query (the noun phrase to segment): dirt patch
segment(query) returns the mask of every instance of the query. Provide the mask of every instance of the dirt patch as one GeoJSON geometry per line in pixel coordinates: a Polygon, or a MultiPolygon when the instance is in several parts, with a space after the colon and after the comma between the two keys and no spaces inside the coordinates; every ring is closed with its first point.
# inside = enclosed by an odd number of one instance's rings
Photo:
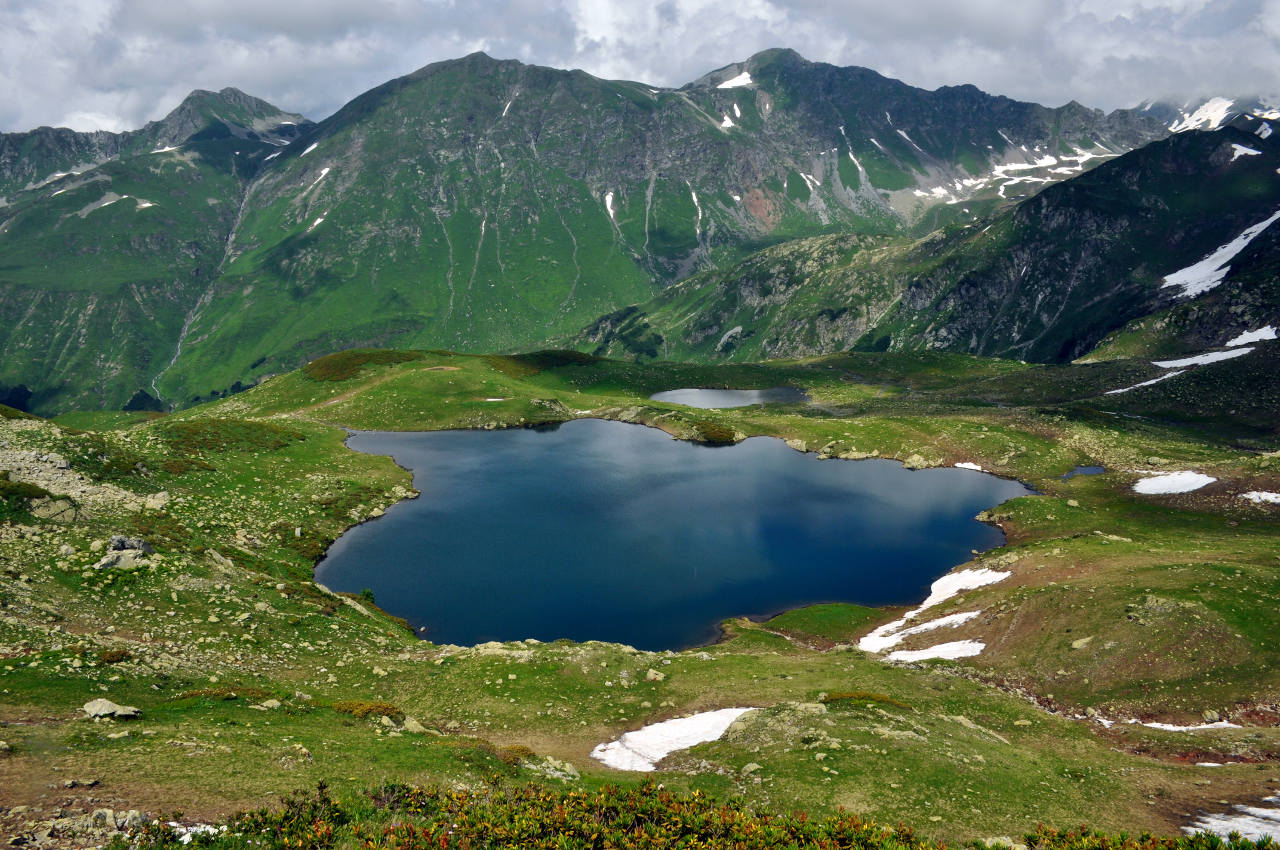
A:
{"type": "Polygon", "coordinates": [[[744,197],[743,206],[752,217],[759,221],[765,231],[772,231],[781,221],[783,208],[774,195],[758,188],[752,188],[744,197]]]}

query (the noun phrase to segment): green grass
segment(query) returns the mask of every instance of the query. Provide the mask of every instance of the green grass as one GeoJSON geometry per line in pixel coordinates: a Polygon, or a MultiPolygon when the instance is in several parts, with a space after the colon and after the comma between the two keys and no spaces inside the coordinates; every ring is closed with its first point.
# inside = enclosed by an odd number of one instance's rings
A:
{"type": "Polygon", "coordinates": [[[828,603],[809,606],[783,613],[765,622],[767,627],[788,633],[816,637],[835,642],[851,642],[866,631],[869,626],[882,618],[881,612],[875,609],[844,603],[828,603]]]}
{"type": "MultiPolygon", "coordinates": [[[[107,510],[70,525],[0,538],[0,553],[28,576],[0,575],[11,617],[0,623],[0,717],[69,717],[95,695],[143,709],[133,723],[38,723],[6,727],[15,767],[35,777],[110,776],[122,800],[145,788],[213,814],[254,807],[290,789],[328,780],[343,801],[380,780],[484,788],[485,776],[563,786],[540,771],[550,758],[574,764],[583,794],[612,783],[633,794],[641,779],[607,770],[587,756],[594,746],[646,723],[731,704],[761,707],[723,739],[672,756],[660,776],[670,792],[736,800],[753,811],[807,810],[814,821],[845,809],[883,823],[911,823],[931,838],[960,841],[1087,821],[1108,832],[1175,831],[1186,811],[1265,796],[1268,773],[1244,762],[1216,770],[1211,790],[1187,759],[1270,763],[1280,746],[1272,729],[1256,726],[1185,738],[1125,724],[1108,731],[1041,710],[1016,689],[1062,711],[1186,720],[1275,700],[1280,650],[1275,641],[1274,517],[1233,500],[1233,491],[1275,487],[1275,460],[1147,421],[1092,415],[1052,402],[1121,377],[1124,366],[1046,368],[944,353],[852,354],[775,363],[714,366],[630,363],[563,351],[495,357],[418,350],[409,357],[375,355],[335,381],[293,372],[211,405],[117,431],[80,434],[5,419],[10,445],[65,457],[91,480],[143,495],[163,490],[171,496],[164,510],[107,510]],[[440,647],[413,639],[400,623],[359,598],[333,596],[312,583],[313,562],[341,531],[408,496],[409,475],[385,458],[350,453],[341,428],[507,427],[583,416],[646,422],[692,440],[703,422],[722,432],[785,437],[832,457],[872,455],[944,465],[967,459],[1040,490],[993,510],[1010,543],[966,565],[1011,571],[1014,577],[940,606],[930,616],[981,608],[984,617],[953,636],[984,639],[989,648],[967,663],[895,667],[848,647],[888,613],[835,602],[789,611],[762,623],[728,621],[721,644],[675,653],[646,653],[608,644],[520,643],[478,648],[440,647]],[[704,412],[647,400],[650,393],[682,386],[768,387],[803,386],[815,403],[704,412]],[[1129,492],[1138,468],[1205,469],[1228,483],[1200,495],[1152,499],[1129,492]],[[94,571],[94,542],[119,533],[142,535],[159,550],[130,571],[94,571]],[[1083,463],[1104,465],[1106,474],[1060,481],[1058,475],[1083,463]]],[[[902,646],[930,645],[927,633],[902,646]]]]}

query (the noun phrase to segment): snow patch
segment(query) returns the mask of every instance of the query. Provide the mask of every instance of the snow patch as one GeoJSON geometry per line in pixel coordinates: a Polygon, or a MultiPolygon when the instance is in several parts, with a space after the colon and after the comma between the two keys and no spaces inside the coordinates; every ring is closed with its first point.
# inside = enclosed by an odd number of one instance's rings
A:
{"type": "Polygon", "coordinates": [[[741,117],[741,111],[736,101],[733,105],[734,116],[740,119],[741,117]]]}
{"type": "Polygon", "coordinates": [[[725,708],[652,724],[637,730],[625,733],[613,742],[599,745],[592,750],[591,756],[608,766],[621,770],[650,772],[656,769],[656,764],[672,752],[719,739],[734,721],[753,708],[725,708]]]}
{"type": "Polygon", "coordinates": [[[691,196],[696,210],[695,233],[696,238],[700,241],[701,237],[701,232],[702,210],[696,192],[692,188],[690,183],[686,181],[687,186],[690,188],[691,196]]]}
{"type": "Polygon", "coordinates": [[[950,599],[964,591],[979,588],[1006,579],[1012,573],[990,570],[985,567],[950,573],[933,582],[930,594],[921,605],[905,614],[897,620],[881,625],[860,639],[857,647],[866,652],[878,653],[899,643],[903,639],[896,634],[905,628],[908,621],[913,619],[926,610],[950,599]]]}
{"type": "Polygon", "coordinates": [[[953,465],[957,468],[967,469],[977,471],[983,471],[983,468],[978,464],[970,462],[960,462],[953,465]]]}
{"type": "Polygon", "coordinates": [[[135,198],[136,204],[136,210],[141,210],[156,206],[155,203],[139,198],[135,198]]]}
{"type": "Polygon", "coordinates": [[[753,84],[752,78],[747,71],[743,72],[732,78],[720,83],[717,87],[719,89],[727,89],[748,86],[753,84]]]}
{"type": "Polygon", "coordinates": [[[1232,347],[1263,341],[1274,340],[1277,338],[1277,332],[1275,326],[1269,325],[1254,331],[1245,332],[1235,337],[1227,342],[1225,346],[1232,347]]]}
{"type": "Polygon", "coordinates": [[[1264,140],[1268,139],[1273,134],[1273,129],[1268,122],[1263,122],[1262,124],[1255,133],[1258,137],[1264,140]]]}
{"type": "MultiPolygon", "coordinates": [[[[1201,488],[1216,481],[1214,477],[1190,471],[1181,471],[1161,474],[1141,479],[1132,486],[1135,493],[1152,495],[1159,494],[1173,494],[1190,492],[1201,488]]],[[[1167,728],[1161,725],[1156,725],[1151,728],[1167,728]]],[[[1194,727],[1198,728],[1214,728],[1212,727],[1194,727]]]]}
{"type": "Polygon", "coordinates": [[[1268,227],[1280,218],[1280,209],[1272,216],[1248,228],[1230,242],[1222,246],[1198,262],[1165,277],[1161,288],[1174,286],[1183,288],[1178,296],[1187,297],[1197,296],[1214,288],[1221,284],[1225,277],[1230,263],[1248,244],[1268,227]]]}
{"type": "Polygon", "coordinates": [[[889,648],[895,646],[910,636],[942,628],[955,628],[981,615],[980,609],[952,614],[915,626],[901,630],[887,637],[883,648],[889,648]]]}
{"type": "Polygon", "coordinates": [[[325,215],[322,215],[314,220],[312,224],[308,227],[305,233],[309,234],[311,232],[321,223],[325,220],[325,215]]]}
{"type": "Polygon", "coordinates": [[[1232,143],[1233,151],[1232,162],[1243,156],[1252,156],[1261,155],[1261,151],[1239,144],[1232,143]]]}
{"type": "Polygon", "coordinates": [[[313,142],[310,146],[305,149],[300,155],[302,158],[314,150],[315,150],[318,145],[318,142],[313,142]]]}
{"type": "Polygon", "coordinates": [[[1217,129],[1227,117],[1234,101],[1219,97],[1214,97],[1203,104],[1192,114],[1182,113],[1179,120],[1170,124],[1169,130],[1174,133],[1194,129],[1201,129],[1210,130],[1217,129]]]}
{"type": "Polygon", "coordinates": [[[722,122],[720,126],[722,129],[726,129],[734,127],[735,125],[731,118],[730,118],[728,114],[724,114],[722,122]]]}
{"type": "Polygon", "coordinates": [[[1204,365],[1231,359],[1247,354],[1254,350],[1251,346],[1224,351],[1212,352],[1182,359],[1167,361],[1152,361],[1153,365],[1163,368],[1180,368],[1189,366],[1204,365]]]}
{"type": "Polygon", "coordinates": [[[616,221],[614,206],[613,207],[614,193],[611,191],[605,193],[604,200],[607,212],[611,220],[616,221]]]}
{"type": "Polygon", "coordinates": [[[506,116],[511,105],[513,101],[509,99],[504,106],[502,113],[502,117],[506,116]]]}
{"type": "Polygon", "coordinates": [[[158,148],[150,152],[153,154],[159,154],[171,152],[179,149],[180,146],[168,146],[164,147],[158,148]]]}
{"type": "Polygon", "coordinates": [[[281,154],[280,150],[269,155],[263,160],[264,162],[268,161],[277,157],[281,154]]]}
{"type": "Polygon", "coordinates": [[[1187,370],[1176,370],[1159,376],[1155,378],[1127,387],[1106,391],[1106,394],[1120,394],[1135,389],[1152,385],[1177,376],[1182,374],[1187,370]]]}
{"type": "Polygon", "coordinates": [[[1234,831],[1246,840],[1257,841],[1266,836],[1280,837],[1280,795],[1264,798],[1263,802],[1274,804],[1268,807],[1238,805],[1234,807],[1235,811],[1216,815],[1205,814],[1187,826],[1183,827],[1184,832],[1191,834],[1202,831],[1211,833],[1223,838],[1229,838],[1234,831]]]}
{"type": "Polygon", "coordinates": [[[808,188],[811,193],[821,186],[821,182],[811,175],[800,171],[801,176],[805,181],[808,188]]]}
{"type": "Polygon", "coordinates": [[[909,136],[904,130],[896,129],[896,132],[914,148],[922,153],[925,153],[909,136]]]}
{"type": "Polygon", "coordinates": [[[887,660],[894,661],[911,662],[932,659],[957,659],[975,656],[981,653],[985,648],[985,644],[981,641],[971,640],[961,640],[937,645],[926,649],[916,650],[900,650],[892,652],[887,656],[887,660]]]}
{"type": "Polygon", "coordinates": [[[1256,504],[1280,504],[1280,493],[1261,491],[1251,491],[1240,495],[1240,497],[1256,504]]]}
{"type": "Polygon", "coordinates": [[[1183,732],[1197,731],[1211,729],[1242,728],[1237,724],[1232,723],[1225,721],[1217,721],[1217,722],[1186,726],[1157,722],[1144,722],[1139,725],[1164,731],[1183,732]]]}
{"type": "Polygon", "coordinates": [[[310,191],[312,189],[329,173],[330,169],[329,167],[325,167],[321,169],[321,170],[319,175],[308,188],[307,191],[310,191]]]}

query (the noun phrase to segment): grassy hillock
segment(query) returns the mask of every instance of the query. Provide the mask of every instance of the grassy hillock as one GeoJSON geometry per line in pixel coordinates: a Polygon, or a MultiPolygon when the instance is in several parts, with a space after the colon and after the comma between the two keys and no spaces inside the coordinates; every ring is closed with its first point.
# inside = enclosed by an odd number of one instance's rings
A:
{"type": "MultiPolygon", "coordinates": [[[[882,823],[911,823],[925,840],[967,841],[1087,822],[1106,833],[1175,833],[1197,813],[1277,793],[1279,673],[1275,507],[1240,499],[1248,490],[1280,491],[1274,432],[1214,440],[1161,419],[1117,417],[1105,390],[1142,380],[1148,367],[1130,361],[1048,367],[938,353],[868,354],[718,367],[627,363],[556,351],[498,357],[427,351],[349,354],[274,378],[245,393],[177,414],[85,433],[33,418],[0,419],[0,454],[15,478],[75,504],[57,519],[23,515],[0,526],[0,805],[0,824],[24,835],[105,807],[213,820],[325,779],[351,821],[333,825],[337,845],[418,841],[383,829],[392,820],[411,821],[417,837],[460,799],[483,822],[524,823],[527,799],[590,807],[612,798],[659,809],[637,775],[608,769],[589,758],[592,747],[650,722],[726,706],[755,706],[720,740],[674,754],[661,764],[660,781],[697,826],[700,792],[745,831],[757,812],[807,810],[812,820],[770,820],[779,829],[820,829],[843,809],[882,823]],[[983,641],[984,652],[963,662],[889,663],[855,648],[857,638],[897,613],[831,604],[786,613],[766,622],[727,621],[721,643],[685,651],[643,652],[616,644],[520,641],[460,648],[420,640],[366,597],[337,594],[313,583],[312,565],[338,533],[415,494],[408,474],[387,459],[348,451],[342,427],[400,429],[521,427],[583,416],[648,424],[685,439],[770,435],[832,460],[878,455],[921,467],[966,462],[1030,483],[1038,492],[990,510],[1009,543],[962,566],[1007,571],[1010,577],[936,607],[936,615],[979,609],[983,613],[945,636],[983,641]],[[684,386],[778,386],[805,387],[810,403],[708,411],[648,400],[652,392],[684,386]],[[1130,485],[1150,470],[1197,469],[1219,480],[1191,494],[1142,497],[1130,485]],[[382,808],[361,791],[384,781],[462,790],[393,794],[422,803],[423,813],[382,808]],[[87,720],[80,707],[97,696],[141,709],[135,720],[87,720]],[[1177,733],[1124,722],[1129,719],[1191,724],[1215,714],[1239,726],[1177,733]],[[156,549],[104,567],[112,535],[142,538],[156,549]],[[1060,478],[1080,464],[1106,467],[1101,475],[1060,478]]],[[[1043,846],[1131,846],[1121,839],[1046,831],[1043,846]]],[[[907,636],[900,648],[929,647],[936,635],[907,636]]],[[[1230,388],[1231,362],[1213,365],[1230,388]]]]}

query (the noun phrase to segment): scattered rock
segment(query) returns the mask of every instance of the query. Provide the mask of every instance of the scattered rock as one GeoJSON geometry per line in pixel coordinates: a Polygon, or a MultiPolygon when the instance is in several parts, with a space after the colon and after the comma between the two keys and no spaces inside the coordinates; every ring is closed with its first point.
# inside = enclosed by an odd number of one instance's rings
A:
{"type": "Polygon", "coordinates": [[[406,716],[402,728],[407,732],[415,734],[424,734],[428,731],[421,723],[411,716],[406,716]]]}
{"type": "Polygon", "coordinates": [[[1216,710],[1208,709],[1202,712],[1202,717],[1206,723],[1215,723],[1221,720],[1220,714],[1216,710]]]}
{"type": "Polygon", "coordinates": [[[99,698],[86,703],[82,709],[90,718],[113,717],[124,719],[138,717],[142,714],[139,708],[131,706],[122,706],[103,698],[99,698]]]}
{"type": "Polygon", "coordinates": [[[750,762],[742,768],[741,772],[744,776],[749,775],[757,771],[761,770],[763,766],[754,762],[750,762]]]}
{"type": "Polygon", "coordinates": [[[126,570],[137,566],[139,558],[146,557],[140,550],[126,550],[124,551],[112,551],[105,555],[92,566],[93,570],[119,569],[126,570]]]}
{"type": "Polygon", "coordinates": [[[144,508],[147,510],[162,510],[167,507],[171,499],[170,494],[166,491],[160,491],[160,492],[148,495],[144,501],[144,508]]]}
{"type": "Polygon", "coordinates": [[[547,756],[540,759],[523,762],[524,766],[535,772],[551,778],[563,781],[575,781],[579,779],[580,775],[576,768],[570,763],[547,756]]]}
{"type": "Polygon", "coordinates": [[[130,830],[139,828],[145,824],[148,820],[137,810],[129,810],[122,814],[117,814],[116,823],[117,827],[121,830],[130,830]]]}
{"type": "Polygon", "coordinates": [[[29,508],[31,515],[59,523],[71,523],[87,519],[86,515],[69,499],[38,498],[31,501],[29,508]]]}
{"type": "Polygon", "coordinates": [[[260,704],[265,708],[274,710],[282,707],[282,703],[278,700],[274,699],[267,699],[260,704]]]}
{"type": "Polygon", "coordinates": [[[1079,650],[1084,648],[1093,640],[1093,636],[1088,636],[1072,641],[1071,646],[1072,650],[1079,650]]]}
{"type": "Polygon", "coordinates": [[[646,680],[653,682],[661,682],[665,680],[666,676],[664,673],[651,668],[649,668],[646,673],[646,680]]]}
{"type": "Polygon", "coordinates": [[[107,548],[112,551],[119,551],[136,550],[148,554],[152,554],[156,551],[153,546],[143,539],[134,537],[127,537],[120,535],[112,535],[109,540],[107,548]]]}

